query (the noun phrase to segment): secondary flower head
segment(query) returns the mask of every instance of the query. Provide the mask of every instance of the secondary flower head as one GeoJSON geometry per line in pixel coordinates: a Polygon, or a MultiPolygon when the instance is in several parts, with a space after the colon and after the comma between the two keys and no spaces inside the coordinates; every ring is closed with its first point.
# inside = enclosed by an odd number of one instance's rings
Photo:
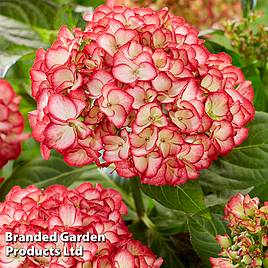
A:
{"type": "Polygon", "coordinates": [[[127,213],[127,207],[122,201],[120,194],[112,189],[105,189],[99,184],[95,188],[89,183],[84,183],[75,189],[70,190],[60,185],[49,186],[46,190],[40,190],[34,186],[29,186],[25,189],[15,186],[9,193],[3,203],[0,203],[0,234],[1,238],[0,247],[0,268],[11,267],[17,268],[28,267],[49,267],[56,268],[89,267],[96,268],[100,267],[115,268],[136,268],[140,267],[149,268],[159,268],[162,263],[162,258],[157,259],[150,249],[133,239],[124,222],[122,216],[127,213]],[[35,235],[41,232],[43,236],[57,234],[58,241],[23,242],[23,241],[6,242],[4,237],[8,231],[14,235],[35,235]],[[41,250],[50,249],[50,253],[46,253],[47,256],[40,257],[40,253],[32,254],[29,256],[16,256],[15,253],[7,256],[5,251],[7,246],[28,250],[33,248],[41,250]],[[69,249],[72,248],[77,249],[83,246],[83,256],[64,256],[63,248],[69,249]],[[89,233],[95,236],[95,241],[73,241],[80,236],[89,233]],[[96,237],[101,235],[106,238],[96,242],[96,237]],[[64,233],[68,233],[69,241],[65,241],[67,236],[60,236],[64,233]]]}
{"type": "Polygon", "coordinates": [[[28,138],[28,135],[23,133],[24,125],[24,120],[22,115],[19,111],[19,107],[20,97],[17,97],[14,91],[11,86],[6,80],[0,79],[0,168],[2,167],[10,160],[16,159],[20,155],[21,149],[21,143],[24,139],[28,138]]]}
{"type": "Polygon", "coordinates": [[[254,116],[253,101],[253,90],[250,82],[245,80],[241,70],[231,65],[231,57],[223,53],[211,54],[204,45],[204,41],[198,38],[198,32],[181,18],[174,16],[165,9],[156,12],[149,8],[141,8],[113,7],[101,6],[93,12],[85,15],[87,25],[84,31],[76,28],[71,32],[66,27],[62,27],[54,44],[46,51],[39,49],[31,71],[32,93],[37,102],[37,110],[31,112],[29,116],[34,138],[41,143],[42,154],[47,160],[51,149],[55,149],[63,155],[66,162],[70,165],[82,166],[94,162],[101,166],[111,166],[123,177],[139,176],[143,183],[158,185],[178,185],[198,177],[200,170],[208,167],[220,155],[225,155],[242,142],[247,136],[248,130],[245,126],[254,116]]]}
{"type": "Polygon", "coordinates": [[[220,254],[219,253],[220,258],[210,258],[211,265],[215,268],[238,267],[247,267],[249,268],[262,267],[266,268],[268,261],[268,202],[264,202],[263,206],[261,206],[258,197],[252,198],[248,195],[244,196],[242,194],[238,194],[233,196],[226,205],[224,210],[225,218],[229,223],[230,235],[225,234],[224,236],[218,235],[216,239],[222,250],[220,254]]]}

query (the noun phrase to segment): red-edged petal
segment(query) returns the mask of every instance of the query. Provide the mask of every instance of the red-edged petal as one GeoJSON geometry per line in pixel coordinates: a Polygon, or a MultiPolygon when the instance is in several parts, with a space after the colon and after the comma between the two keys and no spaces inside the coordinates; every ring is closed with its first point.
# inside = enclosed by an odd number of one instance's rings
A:
{"type": "Polygon", "coordinates": [[[128,250],[124,249],[122,249],[116,254],[114,258],[115,262],[115,268],[135,268],[135,261],[134,257],[128,250]]]}
{"type": "Polygon", "coordinates": [[[45,143],[48,148],[52,149],[54,148],[60,151],[64,150],[68,148],[72,145],[73,145],[76,140],[76,135],[73,128],[68,125],[49,124],[45,131],[45,143]]]}
{"type": "Polygon", "coordinates": [[[220,92],[216,92],[209,95],[205,104],[205,108],[206,112],[212,119],[216,119],[224,116],[228,113],[229,109],[229,98],[227,94],[225,93],[220,92]]]}
{"type": "Polygon", "coordinates": [[[112,109],[114,113],[114,115],[109,117],[108,117],[110,121],[112,121],[115,125],[118,128],[122,127],[122,126],[126,120],[127,118],[127,114],[124,108],[122,107],[124,106],[118,105],[113,105],[113,109],[112,109]]]}
{"type": "Polygon", "coordinates": [[[172,84],[172,82],[170,78],[163,72],[161,72],[152,82],[153,87],[158,91],[162,91],[166,92],[171,88],[172,84]]]}
{"type": "Polygon", "coordinates": [[[64,65],[67,61],[69,57],[69,53],[68,53],[67,49],[66,49],[59,47],[55,49],[51,48],[47,50],[45,57],[45,61],[48,68],[50,68],[61,65],[64,65]]]}
{"type": "Polygon", "coordinates": [[[97,40],[97,42],[99,45],[101,47],[108,53],[112,56],[117,52],[117,47],[116,40],[114,36],[108,33],[101,35],[97,40]]]}
{"type": "Polygon", "coordinates": [[[138,74],[138,79],[143,81],[147,81],[152,80],[156,77],[157,74],[155,69],[153,65],[150,63],[144,62],[139,65],[138,74]]]}
{"type": "Polygon", "coordinates": [[[60,90],[70,87],[74,84],[74,80],[75,80],[73,72],[69,68],[65,67],[57,69],[53,72],[51,82],[52,80],[52,86],[56,89],[60,88],[60,90]]]}
{"type": "Polygon", "coordinates": [[[64,122],[68,120],[69,119],[75,119],[77,116],[77,112],[76,107],[72,100],[69,98],[58,94],[54,94],[50,96],[48,104],[48,108],[49,112],[54,118],[64,122]]]}
{"type": "Polygon", "coordinates": [[[129,65],[123,64],[119,64],[121,65],[114,66],[112,70],[114,77],[118,80],[124,83],[132,83],[137,80],[137,70],[134,69],[134,71],[129,65]]]}
{"type": "Polygon", "coordinates": [[[134,99],[132,96],[121,90],[110,90],[107,97],[109,102],[109,103],[114,104],[119,104],[123,106],[127,113],[130,111],[132,104],[134,100],[134,99]]]}
{"type": "Polygon", "coordinates": [[[121,46],[127,43],[132,40],[135,36],[136,35],[135,31],[131,30],[125,30],[121,28],[120,29],[119,28],[115,34],[116,40],[118,45],[119,44],[121,46]]]}
{"type": "Polygon", "coordinates": [[[59,207],[59,215],[64,225],[64,226],[68,227],[75,226],[80,226],[82,223],[78,216],[78,214],[76,208],[75,209],[74,205],[68,204],[64,204],[59,207]]]}

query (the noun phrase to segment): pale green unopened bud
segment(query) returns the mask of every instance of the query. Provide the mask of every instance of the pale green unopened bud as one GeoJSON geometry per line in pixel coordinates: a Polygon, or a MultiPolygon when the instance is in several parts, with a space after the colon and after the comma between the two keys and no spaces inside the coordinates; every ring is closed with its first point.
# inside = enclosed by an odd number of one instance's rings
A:
{"type": "Polygon", "coordinates": [[[245,255],[242,260],[241,262],[247,265],[250,264],[251,264],[252,260],[250,256],[249,255],[245,255]]]}
{"type": "Polygon", "coordinates": [[[231,241],[228,235],[226,233],[224,236],[218,235],[217,234],[216,239],[222,249],[226,249],[230,247],[231,245],[231,241]]]}
{"type": "Polygon", "coordinates": [[[235,259],[239,258],[239,255],[237,251],[230,251],[232,250],[228,251],[228,255],[233,259],[235,259]]]}
{"type": "Polygon", "coordinates": [[[263,261],[259,258],[258,258],[254,260],[255,262],[255,266],[260,266],[261,268],[263,261]]]}
{"type": "Polygon", "coordinates": [[[262,245],[266,247],[268,246],[268,235],[263,235],[262,240],[262,245]]]}

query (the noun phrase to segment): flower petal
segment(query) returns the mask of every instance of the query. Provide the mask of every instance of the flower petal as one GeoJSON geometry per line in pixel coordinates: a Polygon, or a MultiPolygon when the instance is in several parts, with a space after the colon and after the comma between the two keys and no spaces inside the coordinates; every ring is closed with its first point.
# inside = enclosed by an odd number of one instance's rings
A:
{"type": "Polygon", "coordinates": [[[113,67],[112,71],[115,78],[120,81],[124,83],[132,83],[137,80],[137,74],[135,74],[135,70],[132,69],[132,68],[125,64],[121,64],[114,67],[113,67]]]}
{"type": "Polygon", "coordinates": [[[69,98],[58,94],[54,94],[50,96],[48,103],[48,108],[49,112],[54,118],[59,120],[63,122],[65,122],[69,119],[74,119],[76,118],[78,114],[77,113],[76,107],[72,100],[69,98]]]}
{"type": "Polygon", "coordinates": [[[52,149],[54,148],[60,151],[64,150],[70,147],[75,142],[76,138],[76,136],[73,128],[68,125],[49,124],[45,131],[45,144],[46,144],[48,148],[52,149]]]}
{"type": "Polygon", "coordinates": [[[139,80],[146,81],[153,80],[156,76],[157,74],[155,69],[152,64],[146,62],[139,64],[138,75],[139,80]]]}
{"type": "Polygon", "coordinates": [[[65,48],[59,47],[55,49],[52,48],[48,49],[45,55],[45,61],[48,68],[52,68],[56,66],[63,65],[66,63],[69,57],[69,53],[68,52],[65,48]]]}

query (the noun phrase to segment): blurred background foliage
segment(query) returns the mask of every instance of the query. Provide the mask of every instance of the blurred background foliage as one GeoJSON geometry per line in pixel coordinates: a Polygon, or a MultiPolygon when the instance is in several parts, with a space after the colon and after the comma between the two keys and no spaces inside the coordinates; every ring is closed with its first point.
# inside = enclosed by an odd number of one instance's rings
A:
{"type": "MultiPolygon", "coordinates": [[[[167,6],[176,15],[184,16],[188,22],[195,25],[200,31],[200,37],[206,40],[206,45],[210,51],[216,53],[224,51],[232,56],[234,64],[242,69],[247,79],[252,81],[255,93],[254,107],[259,112],[251,126],[251,132],[245,146],[247,150],[251,145],[254,149],[246,151],[239,147],[226,157],[218,160],[209,170],[203,172],[200,179],[180,187],[163,187],[143,186],[146,214],[141,222],[137,217],[128,181],[107,170],[100,171],[93,165],[80,168],[68,167],[55,152],[49,161],[43,161],[40,157],[39,145],[32,138],[23,143],[23,152],[17,161],[10,161],[0,172],[0,177],[6,177],[0,189],[0,196],[2,200],[13,185],[25,186],[33,183],[42,188],[51,184],[60,183],[72,188],[88,179],[93,183],[100,183],[118,190],[122,195],[130,211],[126,220],[134,236],[150,246],[156,254],[165,257],[165,267],[173,268],[184,267],[207,267],[209,256],[216,256],[220,250],[214,238],[216,234],[225,234],[225,224],[222,220],[223,206],[231,195],[240,192],[259,196],[263,201],[267,199],[268,185],[267,177],[268,167],[268,145],[267,141],[268,121],[268,53],[268,0],[244,0],[240,1],[230,0],[167,0],[143,1],[117,0],[117,3],[132,6],[148,6],[157,9],[167,6]]],[[[97,0],[0,0],[0,76],[8,80],[22,99],[20,108],[25,118],[26,131],[30,132],[27,117],[28,112],[35,109],[35,103],[30,94],[31,89],[29,71],[33,63],[36,49],[40,47],[48,48],[54,40],[61,25],[66,25],[70,28],[77,27],[84,27],[82,16],[84,12],[92,10],[105,1],[97,0]]]]}

